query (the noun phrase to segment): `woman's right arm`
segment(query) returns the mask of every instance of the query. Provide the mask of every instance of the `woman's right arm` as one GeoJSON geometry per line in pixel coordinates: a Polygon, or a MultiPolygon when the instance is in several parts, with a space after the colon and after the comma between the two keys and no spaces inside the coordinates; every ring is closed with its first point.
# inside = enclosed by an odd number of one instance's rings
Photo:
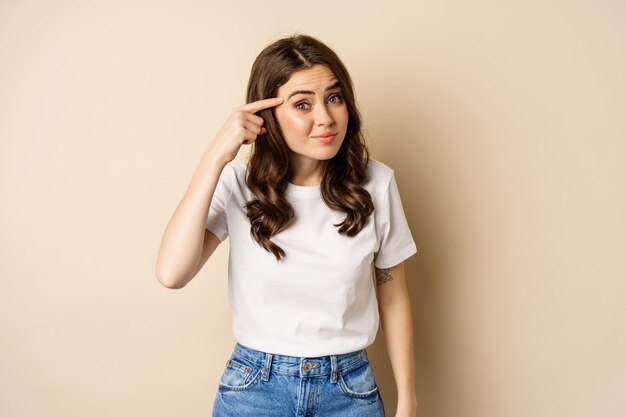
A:
{"type": "Polygon", "coordinates": [[[206,229],[206,221],[211,202],[221,173],[227,162],[217,157],[212,148],[208,148],[203,155],[190,183],[185,193],[166,227],[159,251],[156,266],[157,279],[166,287],[176,289],[184,287],[198,272],[202,255],[206,255],[203,264],[208,259],[219,243],[219,239],[206,229]]]}
{"type": "Polygon", "coordinates": [[[219,244],[218,238],[206,229],[206,222],[213,195],[224,167],[235,158],[242,144],[249,144],[255,140],[258,135],[266,133],[263,123],[263,119],[253,113],[266,108],[276,106],[282,103],[282,99],[270,98],[249,103],[235,108],[230,114],[226,122],[202,156],[191,181],[184,195],[166,227],[158,253],[156,265],[156,273],[158,281],[168,288],[177,289],[184,287],[198,272],[219,244]]]}

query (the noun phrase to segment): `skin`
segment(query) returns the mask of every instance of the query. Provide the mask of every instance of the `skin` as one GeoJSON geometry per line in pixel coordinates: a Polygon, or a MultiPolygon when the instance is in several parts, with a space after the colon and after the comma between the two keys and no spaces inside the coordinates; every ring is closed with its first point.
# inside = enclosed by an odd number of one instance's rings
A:
{"type": "Polygon", "coordinates": [[[413,330],[410,300],[405,280],[404,263],[402,262],[390,268],[375,268],[376,284],[376,292],[380,317],[380,325],[385,338],[386,346],[392,368],[397,389],[397,402],[396,417],[416,417],[418,406],[415,388],[413,330]]]}
{"type": "Polygon", "coordinates": [[[327,66],[316,65],[310,68],[295,72],[287,82],[278,89],[277,97],[285,98],[283,103],[275,108],[275,116],[281,128],[286,143],[290,150],[291,164],[294,170],[294,175],[290,182],[294,184],[304,186],[317,185],[321,183],[324,165],[337,154],[345,137],[347,129],[349,116],[347,107],[343,99],[340,86],[326,91],[327,87],[331,86],[337,79],[327,66]],[[330,144],[325,144],[311,137],[322,134],[328,131],[337,132],[335,140],[330,144]],[[297,94],[290,97],[292,93],[299,90],[306,90],[314,94],[297,94]]]}

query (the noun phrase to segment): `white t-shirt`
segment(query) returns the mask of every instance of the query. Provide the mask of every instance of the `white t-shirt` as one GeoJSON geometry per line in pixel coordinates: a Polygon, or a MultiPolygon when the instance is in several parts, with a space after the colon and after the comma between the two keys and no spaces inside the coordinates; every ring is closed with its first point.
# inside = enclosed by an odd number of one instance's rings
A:
{"type": "Polygon", "coordinates": [[[334,355],[362,349],[373,343],[379,326],[379,318],[372,264],[379,268],[388,268],[398,264],[417,252],[403,209],[393,170],[382,162],[369,158],[368,179],[363,186],[371,195],[375,208],[363,229],[354,237],[341,236],[334,225],[343,221],[345,213],[331,209],[325,205],[320,193],[321,186],[300,186],[289,183],[285,195],[293,206],[296,218],[293,223],[270,239],[287,253],[281,263],[252,238],[244,204],[254,198],[245,182],[247,164],[239,162],[227,163],[221,174],[209,210],[206,227],[222,241],[230,237],[228,280],[228,297],[233,313],[232,331],[235,339],[245,346],[270,353],[307,357],[334,355]]]}

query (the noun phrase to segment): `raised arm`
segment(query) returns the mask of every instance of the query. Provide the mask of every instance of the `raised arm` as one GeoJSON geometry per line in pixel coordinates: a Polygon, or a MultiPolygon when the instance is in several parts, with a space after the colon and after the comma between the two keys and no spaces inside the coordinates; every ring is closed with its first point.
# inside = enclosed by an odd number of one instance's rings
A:
{"type": "Polygon", "coordinates": [[[205,151],[189,185],[185,193],[166,227],[159,250],[156,265],[156,275],[160,283],[169,288],[176,289],[184,287],[198,272],[197,267],[200,262],[205,242],[208,238],[205,226],[210,204],[220,176],[226,163],[216,157],[211,148],[205,151]]]}
{"type": "Polygon", "coordinates": [[[156,273],[158,281],[168,288],[177,289],[184,287],[195,276],[219,243],[215,241],[216,237],[206,229],[206,223],[212,199],[221,174],[225,166],[234,159],[243,144],[249,144],[256,140],[258,135],[266,134],[266,130],[262,125],[264,120],[254,113],[266,108],[279,105],[283,102],[283,98],[269,98],[245,104],[234,108],[218,133],[203,154],[185,193],[166,227],[157,256],[156,273]]]}

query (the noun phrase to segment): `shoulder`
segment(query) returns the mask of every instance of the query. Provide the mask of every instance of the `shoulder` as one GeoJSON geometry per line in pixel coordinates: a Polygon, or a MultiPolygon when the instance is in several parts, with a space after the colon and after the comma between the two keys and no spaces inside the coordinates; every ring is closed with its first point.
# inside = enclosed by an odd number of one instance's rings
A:
{"type": "Polygon", "coordinates": [[[225,178],[227,180],[231,183],[236,180],[240,180],[241,178],[245,178],[246,169],[247,165],[245,163],[236,161],[232,161],[225,165],[223,169],[222,174],[225,178]]]}
{"type": "Polygon", "coordinates": [[[247,168],[247,164],[243,162],[231,161],[223,168],[220,181],[225,183],[223,184],[230,189],[231,196],[234,192],[238,195],[247,195],[247,187],[245,179],[247,168]]]}
{"type": "Polygon", "coordinates": [[[385,188],[390,182],[394,175],[394,171],[391,167],[384,163],[378,160],[370,158],[368,162],[367,168],[368,178],[368,183],[376,189],[381,188],[385,188]]]}
{"type": "Polygon", "coordinates": [[[368,177],[363,187],[371,194],[375,207],[383,203],[389,187],[394,175],[394,170],[386,164],[378,160],[370,158],[367,165],[367,175],[368,177]]]}
{"type": "Polygon", "coordinates": [[[233,161],[229,162],[225,165],[224,169],[228,169],[232,171],[233,172],[238,172],[246,169],[246,164],[242,162],[236,161],[233,161]]]}

